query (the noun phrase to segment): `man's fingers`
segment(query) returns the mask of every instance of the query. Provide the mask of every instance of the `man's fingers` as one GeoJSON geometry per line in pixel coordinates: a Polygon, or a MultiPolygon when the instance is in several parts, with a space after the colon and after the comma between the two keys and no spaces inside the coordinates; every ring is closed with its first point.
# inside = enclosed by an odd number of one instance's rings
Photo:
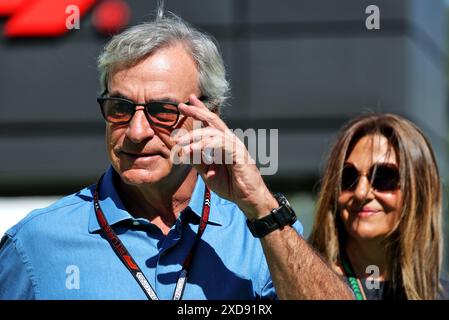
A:
{"type": "Polygon", "coordinates": [[[206,126],[210,126],[224,131],[228,128],[224,122],[220,118],[217,114],[209,110],[205,104],[194,95],[190,95],[189,98],[190,105],[183,103],[179,103],[178,108],[181,114],[194,118],[194,119],[202,122],[206,126]]]}
{"type": "Polygon", "coordinates": [[[192,95],[189,95],[189,100],[192,105],[200,106],[204,109],[208,109],[206,105],[196,96],[194,94],[190,94],[192,95]]]}
{"type": "Polygon", "coordinates": [[[215,152],[209,152],[212,150],[216,150],[221,149],[223,146],[222,140],[221,142],[220,139],[209,137],[196,142],[191,143],[181,147],[181,152],[185,155],[191,155],[195,153],[200,154],[201,154],[203,158],[209,156],[213,157],[214,153],[215,152]]]}
{"type": "Polygon", "coordinates": [[[212,137],[221,135],[220,131],[214,128],[208,127],[204,128],[196,129],[179,136],[174,136],[174,140],[177,144],[182,145],[208,138],[208,137],[212,137]]]}

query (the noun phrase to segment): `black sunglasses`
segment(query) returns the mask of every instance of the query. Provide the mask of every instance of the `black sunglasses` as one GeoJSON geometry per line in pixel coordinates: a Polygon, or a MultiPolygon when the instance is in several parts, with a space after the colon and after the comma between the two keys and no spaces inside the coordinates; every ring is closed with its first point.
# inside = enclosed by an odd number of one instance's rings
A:
{"type": "MultiPolygon", "coordinates": [[[[99,103],[103,117],[108,122],[116,124],[126,124],[131,120],[136,110],[136,106],[144,106],[145,110],[145,115],[150,123],[156,126],[166,128],[172,128],[178,121],[179,117],[178,102],[168,101],[152,101],[144,104],[142,103],[136,103],[127,99],[118,97],[106,97],[102,96],[97,98],[97,102],[99,103]]],[[[205,97],[200,97],[201,102],[205,100],[205,97]]]]}
{"type": "MultiPolygon", "coordinates": [[[[373,189],[380,192],[394,191],[398,189],[400,184],[400,175],[399,170],[396,165],[392,164],[384,163],[374,164],[370,169],[367,175],[367,177],[373,189]]],[[[344,191],[354,191],[358,185],[359,179],[362,174],[356,169],[354,165],[350,164],[345,164],[342,172],[341,189],[344,191]]]]}

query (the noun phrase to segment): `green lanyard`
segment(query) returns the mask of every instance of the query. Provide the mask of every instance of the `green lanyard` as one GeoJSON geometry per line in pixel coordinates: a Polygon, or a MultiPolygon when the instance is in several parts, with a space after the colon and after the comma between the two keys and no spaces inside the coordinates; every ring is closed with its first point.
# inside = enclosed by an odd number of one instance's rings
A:
{"type": "Polygon", "coordinates": [[[356,301],[357,300],[365,300],[365,297],[363,289],[361,286],[359,281],[356,277],[352,267],[347,257],[345,252],[342,250],[340,253],[340,259],[345,273],[348,279],[349,284],[355,296],[356,301]]]}

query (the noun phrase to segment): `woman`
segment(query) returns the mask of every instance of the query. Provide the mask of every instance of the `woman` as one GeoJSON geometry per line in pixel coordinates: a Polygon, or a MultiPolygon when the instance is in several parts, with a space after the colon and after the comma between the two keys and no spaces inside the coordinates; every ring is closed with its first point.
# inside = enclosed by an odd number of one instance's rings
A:
{"type": "Polygon", "coordinates": [[[310,241],[324,256],[337,272],[346,278],[357,299],[435,299],[441,296],[440,272],[442,257],[442,235],[441,226],[442,200],[440,180],[435,157],[431,147],[421,130],[409,121],[396,115],[388,114],[370,114],[359,117],[346,125],[331,151],[323,179],[310,241]]]}

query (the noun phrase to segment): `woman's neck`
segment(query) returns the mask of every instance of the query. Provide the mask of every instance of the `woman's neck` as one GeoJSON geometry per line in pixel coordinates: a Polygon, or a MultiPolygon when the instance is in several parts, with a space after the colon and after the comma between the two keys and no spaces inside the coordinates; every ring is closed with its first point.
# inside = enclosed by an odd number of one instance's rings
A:
{"type": "Polygon", "coordinates": [[[360,239],[348,238],[346,244],[346,252],[357,278],[365,278],[369,277],[374,280],[381,281],[386,281],[390,279],[389,266],[389,260],[387,250],[381,240],[377,239],[362,240],[360,239]],[[368,268],[369,266],[373,267],[368,268]]]}

